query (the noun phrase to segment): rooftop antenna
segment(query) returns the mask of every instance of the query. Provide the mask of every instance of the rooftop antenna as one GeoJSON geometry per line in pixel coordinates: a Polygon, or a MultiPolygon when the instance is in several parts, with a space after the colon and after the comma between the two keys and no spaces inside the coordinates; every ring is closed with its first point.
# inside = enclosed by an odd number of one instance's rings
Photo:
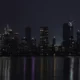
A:
{"type": "Polygon", "coordinates": [[[73,23],[76,21],[74,20],[70,21],[69,21],[68,25],[69,23],[69,26],[73,26],[73,23]]]}
{"type": "Polygon", "coordinates": [[[69,26],[73,26],[73,23],[76,21],[74,20],[73,19],[71,15],[70,14],[68,19],[70,20],[68,22],[69,26]]]}

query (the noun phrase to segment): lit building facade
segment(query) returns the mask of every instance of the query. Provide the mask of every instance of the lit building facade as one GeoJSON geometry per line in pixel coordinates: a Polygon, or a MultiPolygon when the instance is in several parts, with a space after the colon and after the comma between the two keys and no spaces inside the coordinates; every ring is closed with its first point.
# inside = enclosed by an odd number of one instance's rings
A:
{"type": "Polygon", "coordinates": [[[43,26],[45,27],[40,27],[40,46],[41,52],[46,52],[48,48],[48,27],[47,27],[43,26]]]}

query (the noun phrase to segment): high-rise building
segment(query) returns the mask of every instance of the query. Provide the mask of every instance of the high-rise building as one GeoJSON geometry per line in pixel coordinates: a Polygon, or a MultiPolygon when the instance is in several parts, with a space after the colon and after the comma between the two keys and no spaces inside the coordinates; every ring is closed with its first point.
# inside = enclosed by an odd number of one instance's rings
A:
{"type": "Polygon", "coordinates": [[[72,22],[68,22],[70,23],[64,23],[63,26],[63,46],[67,47],[70,46],[71,43],[73,39],[73,27],[72,22]]]}
{"type": "Polygon", "coordinates": [[[77,47],[76,48],[79,53],[80,51],[80,31],[78,29],[77,34],[77,47]]]}
{"type": "Polygon", "coordinates": [[[54,35],[53,40],[53,44],[52,42],[53,46],[56,44],[56,39],[54,35]]]}
{"type": "Polygon", "coordinates": [[[80,30],[78,30],[77,33],[77,43],[80,44],[80,30]]]}
{"type": "Polygon", "coordinates": [[[32,45],[32,46],[36,46],[36,39],[34,38],[31,39],[32,45]]]}
{"type": "Polygon", "coordinates": [[[4,42],[2,38],[3,37],[1,33],[0,36],[0,49],[4,44],[4,42]]]}
{"type": "Polygon", "coordinates": [[[47,50],[48,46],[48,27],[44,26],[42,27],[40,27],[40,48],[42,52],[45,52],[47,50]]]}
{"type": "Polygon", "coordinates": [[[30,48],[31,42],[31,28],[29,26],[25,28],[25,34],[28,45],[30,48]]]}
{"type": "Polygon", "coordinates": [[[36,40],[37,39],[33,38],[31,40],[32,44],[31,49],[34,53],[36,50],[36,40]]]}
{"type": "Polygon", "coordinates": [[[14,33],[14,39],[15,39],[18,44],[19,42],[19,33],[14,33]]]}

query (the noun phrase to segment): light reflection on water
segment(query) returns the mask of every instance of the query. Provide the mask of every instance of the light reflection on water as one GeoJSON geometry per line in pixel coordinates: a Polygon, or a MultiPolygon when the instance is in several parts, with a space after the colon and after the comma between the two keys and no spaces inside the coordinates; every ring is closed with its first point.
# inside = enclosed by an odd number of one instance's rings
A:
{"type": "MultiPolygon", "coordinates": [[[[53,58],[55,57],[48,57],[46,58],[42,57],[40,58],[41,62],[40,63],[41,67],[39,67],[40,69],[40,74],[41,72],[40,77],[41,79],[39,80],[43,80],[43,79],[45,69],[44,71],[43,68],[44,70],[44,66],[47,67],[46,70],[47,68],[46,72],[47,74],[45,75],[48,75],[44,77],[45,78],[47,78],[47,80],[63,80],[63,73],[64,75],[63,70],[63,66],[64,58],[58,57],[53,58]],[[45,65],[44,65],[43,61],[44,59],[47,60],[47,64],[46,62],[45,65]],[[50,66],[53,66],[54,65],[53,69],[54,68],[51,72],[52,67],[50,66]],[[54,73],[52,72],[54,69],[54,73]],[[51,77],[50,79],[48,78],[51,77]],[[52,74],[53,76],[51,76],[52,74]],[[53,78],[54,76],[54,79],[53,78]]],[[[1,77],[3,78],[0,77],[0,80],[10,80],[10,64],[11,60],[10,62],[10,57],[0,57],[0,76],[3,76],[1,77]],[[2,69],[2,73],[1,71],[2,69]],[[4,67],[1,67],[2,66],[4,67]]],[[[35,80],[36,74],[35,76],[35,71],[34,70],[36,69],[35,64],[36,64],[35,61],[37,60],[36,57],[32,57],[32,73],[31,77],[32,75],[32,80],[35,80]]],[[[74,62],[74,58],[71,57],[70,60],[71,64],[70,65],[70,80],[73,80],[73,74],[74,62]]],[[[26,57],[24,57],[24,80],[26,80],[25,75],[26,75],[25,72],[27,67],[26,64],[26,57]]],[[[38,71],[37,75],[39,73],[38,71]]]]}
{"type": "Polygon", "coordinates": [[[74,62],[74,58],[72,56],[71,61],[70,65],[71,63],[70,68],[70,80],[73,80],[73,74],[74,62]]]}

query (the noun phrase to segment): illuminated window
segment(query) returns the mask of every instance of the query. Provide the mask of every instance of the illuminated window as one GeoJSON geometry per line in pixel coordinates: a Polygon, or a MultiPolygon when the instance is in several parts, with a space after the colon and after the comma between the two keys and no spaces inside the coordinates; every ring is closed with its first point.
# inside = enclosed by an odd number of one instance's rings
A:
{"type": "Polygon", "coordinates": [[[45,30],[41,29],[39,30],[42,32],[45,30]]]}
{"type": "Polygon", "coordinates": [[[72,26],[72,22],[69,22],[68,25],[71,26],[72,26]]]}

